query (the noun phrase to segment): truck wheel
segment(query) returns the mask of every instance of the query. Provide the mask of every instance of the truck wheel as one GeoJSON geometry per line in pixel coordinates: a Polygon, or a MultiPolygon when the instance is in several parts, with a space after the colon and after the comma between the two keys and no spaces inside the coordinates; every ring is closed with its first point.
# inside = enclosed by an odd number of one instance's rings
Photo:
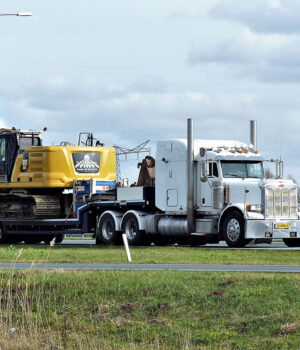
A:
{"type": "Polygon", "coordinates": [[[300,247],[300,239],[294,238],[296,239],[287,238],[289,239],[283,239],[283,243],[284,242],[286,246],[291,247],[300,247]]]}
{"type": "Polygon", "coordinates": [[[223,237],[229,247],[243,247],[248,243],[246,239],[244,238],[245,230],[244,218],[239,213],[234,211],[228,214],[223,224],[223,237]]]}
{"type": "Polygon", "coordinates": [[[96,235],[96,243],[97,245],[102,244],[110,245],[111,244],[116,243],[118,234],[115,227],[115,222],[113,218],[110,214],[104,214],[101,218],[98,225],[97,224],[96,235]]]}
{"type": "Polygon", "coordinates": [[[136,245],[140,244],[144,240],[145,232],[145,231],[139,229],[139,224],[137,219],[135,215],[130,213],[131,214],[126,215],[126,216],[123,222],[122,228],[123,234],[126,234],[129,245],[136,245]]]}

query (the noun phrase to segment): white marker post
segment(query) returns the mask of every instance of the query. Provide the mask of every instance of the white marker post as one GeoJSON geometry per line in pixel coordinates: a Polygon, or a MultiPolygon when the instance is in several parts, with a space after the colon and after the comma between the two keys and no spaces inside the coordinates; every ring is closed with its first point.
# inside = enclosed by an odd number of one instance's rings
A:
{"type": "Polygon", "coordinates": [[[131,259],[131,255],[130,252],[127,238],[126,234],[122,234],[123,241],[127,257],[127,259],[130,263],[132,261],[131,259]]]}

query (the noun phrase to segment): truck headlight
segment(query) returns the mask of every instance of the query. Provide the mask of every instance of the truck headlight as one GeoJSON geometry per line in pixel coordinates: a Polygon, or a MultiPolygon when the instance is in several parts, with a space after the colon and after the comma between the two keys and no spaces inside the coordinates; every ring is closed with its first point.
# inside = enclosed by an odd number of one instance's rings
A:
{"type": "Polygon", "coordinates": [[[246,204],[246,211],[258,212],[262,212],[262,206],[259,204],[252,205],[248,204],[247,206],[246,204]]]}

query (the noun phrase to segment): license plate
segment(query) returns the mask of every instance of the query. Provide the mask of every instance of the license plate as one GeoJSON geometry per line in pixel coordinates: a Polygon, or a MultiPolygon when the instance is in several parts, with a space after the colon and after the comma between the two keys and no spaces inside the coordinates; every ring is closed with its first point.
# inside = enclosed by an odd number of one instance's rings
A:
{"type": "Polygon", "coordinates": [[[274,224],[274,229],[289,229],[290,228],[290,224],[274,224]]]}

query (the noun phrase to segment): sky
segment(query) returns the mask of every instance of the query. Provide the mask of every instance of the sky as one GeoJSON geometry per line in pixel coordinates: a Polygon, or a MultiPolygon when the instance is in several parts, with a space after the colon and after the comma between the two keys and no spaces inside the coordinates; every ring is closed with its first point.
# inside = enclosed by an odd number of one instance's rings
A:
{"type": "MultiPolygon", "coordinates": [[[[258,147],[266,159],[282,157],[285,175],[291,174],[300,184],[300,64],[300,0],[252,0],[247,2],[239,0],[142,0],[112,0],[108,1],[86,0],[43,1],[37,0],[1,0],[0,13],[32,11],[33,17],[0,17],[0,45],[1,49],[0,88],[0,127],[12,127],[40,130],[47,126],[44,140],[46,144],[59,144],[62,140],[77,143],[79,131],[89,131],[108,146],[115,144],[131,148],[149,139],[155,157],[155,141],[163,139],[186,137],[186,119],[192,116],[195,120],[195,137],[206,139],[232,139],[249,142],[249,121],[254,118],[258,123],[258,147]]],[[[129,165],[135,169],[136,160],[133,156],[128,163],[122,162],[122,176],[127,176],[126,172],[129,165]]]]}

